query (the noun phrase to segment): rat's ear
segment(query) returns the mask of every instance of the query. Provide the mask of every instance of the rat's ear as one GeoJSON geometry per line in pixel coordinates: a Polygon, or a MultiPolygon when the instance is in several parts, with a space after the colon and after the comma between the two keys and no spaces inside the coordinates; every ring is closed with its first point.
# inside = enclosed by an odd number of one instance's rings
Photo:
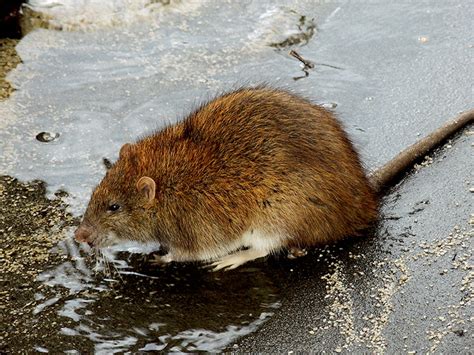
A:
{"type": "Polygon", "coordinates": [[[132,144],[128,143],[126,143],[121,147],[119,155],[119,158],[124,158],[126,156],[131,154],[132,148],[132,144]]]}
{"type": "Polygon", "coordinates": [[[148,203],[152,203],[155,197],[156,190],[156,186],[155,181],[151,178],[146,176],[142,176],[139,180],[136,185],[138,192],[143,195],[146,199],[148,203]]]}

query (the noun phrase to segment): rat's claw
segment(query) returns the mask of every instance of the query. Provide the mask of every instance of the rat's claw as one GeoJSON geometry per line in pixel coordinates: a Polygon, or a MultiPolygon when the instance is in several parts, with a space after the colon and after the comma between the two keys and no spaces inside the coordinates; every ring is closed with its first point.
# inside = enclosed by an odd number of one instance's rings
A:
{"type": "Polygon", "coordinates": [[[236,268],[237,267],[242,264],[239,264],[232,262],[234,261],[229,260],[230,258],[225,257],[220,260],[212,263],[209,266],[210,269],[211,267],[213,272],[218,271],[222,269],[226,270],[225,271],[236,268]]]}

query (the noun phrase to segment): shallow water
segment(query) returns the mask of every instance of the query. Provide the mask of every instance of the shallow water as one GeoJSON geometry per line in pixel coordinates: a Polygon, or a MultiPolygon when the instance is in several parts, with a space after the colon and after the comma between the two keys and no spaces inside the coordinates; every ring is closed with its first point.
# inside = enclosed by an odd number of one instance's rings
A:
{"type": "Polygon", "coordinates": [[[116,159],[120,146],[145,134],[181,119],[196,105],[219,92],[244,84],[270,82],[282,86],[292,85],[292,76],[299,75],[299,62],[289,57],[281,61],[286,54],[271,47],[290,38],[298,43],[299,28],[302,16],[311,19],[315,14],[309,13],[307,4],[293,6],[252,2],[238,4],[225,4],[215,1],[193,2],[189,9],[183,4],[171,5],[143,24],[134,22],[129,27],[111,28],[86,32],[35,31],[22,40],[17,49],[24,63],[8,77],[18,90],[7,103],[0,104],[0,110],[7,119],[2,121],[0,137],[3,154],[0,159],[1,172],[27,180],[38,178],[47,182],[51,191],[64,188],[70,195],[68,202],[74,215],[82,214],[92,188],[104,174],[102,158],[116,159]],[[37,140],[37,135],[46,134],[57,138],[51,141],[37,140]],[[243,16],[233,16],[237,11],[243,16]]]}
{"type": "Polygon", "coordinates": [[[43,311],[49,307],[55,306],[57,316],[54,320],[66,323],[56,337],[61,341],[38,344],[41,348],[56,352],[73,350],[69,342],[74,338],[75,349],[93,349],[98,353],[109,353],[113,351],[142,351],[161,350],[169,352],[196,351],[219,351],[236,339],[255,330],[279,307],[278,288],[264,270],[258,267],[247,267],[232,273],[213,273],[200,264],[176,265],[157,267],[146,262],[143,254],[124,253],[112,261],[112,255],[108,256],[109,264],[104,264],[102,257],[93,258],[72,240],[72,231],[68,231],[66,239],[58,245],[56,252],[67,255],[63,263],[40,274],[37,279],[47,287],[48,297],[40,293],[36,294],[37,304],[32,315],[41,320],[43,311]]]}
{"type": "MultiPolygon", "coordinates": [[[[67,202],[73,215],[80,215],[85,208],[91,190],[104,174],[103,158],[115,160],[120,146],[146,133],[177,121],[199,103],[228,88],[265,81],[284,86],[293,84],[292,76],[301,76],[300,63],[284,53],[287,43],[298,48],[316,35],[315,20],[308,4],[261,4],[257,2],[227,3],[212,1],[179,2],[150,10],[134,12],[134,4],[124,1],[113,6],[125,5],[125,12],[107,10],[107,2],[88,2],[88,10],[98,12],[93,22],[85,21],[80,1],[74,9],[68,1],[62,6],[50,6],[47,1],[37,1],[34,8],[51,14],[50,26],[72,31],[37,30],[25,37],[16,48],[24,63],[8,77],[17,90],[8,101],[0,104],[3,119],[0,123],[1,174],[9,174],[24,180],[39,179],[47,181],[50,193],[62,188],[68,192],[67,202]]],[[[38,301],[33,316],[41,321],[45,311],[54,307],[58,322],[65,322],[56,341],[37,344],[37,351],[69,351],[93,348],[95,352],[160,350],[169,351],[220,350],[238,338],[253,331],[269,318],[279,306],[279,288],[261,265],[245,267],[230,273],[213,273],[199,265],[172,265],[163,269],[149,266],[143,255],[152,250],[140,247],[140,254],[126,253],[108,264],[94,265],[88,250],[78,249],[69,229],[56,251],[65,255],[63,263],[39,275],[38,280],[45,285],[48,292],[36,296],[38,301]],[[112,264],[118,269],[108,275],[112,264]]],[[[135,248],[127,247],[129,253],[135,248]]]]}

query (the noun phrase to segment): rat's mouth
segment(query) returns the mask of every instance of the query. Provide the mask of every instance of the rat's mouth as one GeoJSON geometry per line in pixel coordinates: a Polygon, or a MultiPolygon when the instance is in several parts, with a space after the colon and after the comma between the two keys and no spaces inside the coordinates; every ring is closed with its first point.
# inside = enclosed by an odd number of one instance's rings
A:
{"type": "Polygon", "coordinates": [[[120,243],[114,232],[110,231],[106,233],[105,234],[95,235],[88,239],[86,242],[91,248],[97,249],[101,249],[111,247],[120,243]]]}
{"type": "Polygon", "coordinates": [[[75,240],[81,243],[86,243],[90,247],[96,249],[100,248],[114,244],[113,241],[113,233],[108,233],[104,235],[103,233],[99,233],[96,228],[92,225],[88,223],[82,223],[75,232],[75,240]]]}
{"type": "Polygon", "coordinates": [[[95,226],[86,222],[82,222],[75,232],[75,238],[77,242],[83,243],[87,244],[90,248],[96,249],[100,249],[106,247],[112,246],[118,243],[119,239],[114,231],[98,231],[95,226]]]}
{"type": "Polygon", "coordinates": [[[100,249],[108,246],[111,243],[109,243],[107,238],[102,236],[94,236],[85,241],[84,241],[90,248],[95,249],[100,249]]]}

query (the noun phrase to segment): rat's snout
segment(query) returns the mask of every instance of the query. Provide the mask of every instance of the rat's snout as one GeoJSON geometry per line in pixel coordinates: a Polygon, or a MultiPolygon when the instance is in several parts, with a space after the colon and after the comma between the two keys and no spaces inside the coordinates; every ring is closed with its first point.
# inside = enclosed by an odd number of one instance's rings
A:
{"type": "Polygon", "coordinates": [[[90,239],[94,231],[92,227],[87,225],[81,224],[77,229],[75,232],[75,239],[79,242],[90,242],[90,239]]]}

